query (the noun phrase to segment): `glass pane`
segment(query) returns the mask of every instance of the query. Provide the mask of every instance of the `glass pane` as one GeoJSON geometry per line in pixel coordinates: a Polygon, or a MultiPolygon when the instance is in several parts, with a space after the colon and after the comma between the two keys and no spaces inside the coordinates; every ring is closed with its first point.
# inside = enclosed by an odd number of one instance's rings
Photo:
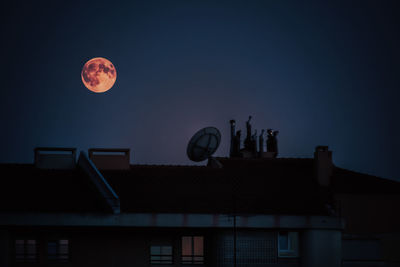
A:
{"type": "Polygon", "coordinates": [[[172,256],[161,256],[161,260],[165,262],[166,261],[172,261],[172,256]]]}
{"type": "Polygon", "coordinates": [[[195,236],[194,239],[194,255],[199,256],[200,256],[204,255],[203,246],[204,248],[203,241],[203,236],[195,236]]]}
{"type": "Polygon", "coordinates": [[[48,253],[49,255],[53,255],[57,254],[57,244],[54,240],[53,242],[49,242],[48,245],[48,253]]]}
{"type": "Polygon", "coordinates": [[[172,255],[172,246],[162,246],[161,249],[161,255],[172,255]]]}
{"type": "Polygon", "coordinates": [[[159,246],[151,246],[150,251],[151,255],[161,255],[161,247],[159,246]]]}
{"type": "Polygon", "coordinates": [[[191,262],[192,261],[192,257],[190,256],[183,256],[182,259],[183,262],[189,262],[187,261],[191,262]]]}
{"type": "Polygon", "coordinates": [[[32,255],[28,255],[25,257],[29,260],[33,260],[36,259],[36,255],[34,254],[32,255]]]}
{"type": "Polygon", "coordinates": [[[59,240],[59,244],[62,245],[68,245],[69,244],[69,240],[59,240]]]}
{"type": "Polygon", "coordinates": [[[68,254],[69,250],[67,245],[63,245],[59,247],[59,253],[62,254],[68,254]]]}
{"type": "Polygon", "coordinates": [[[298,251],[297,250],[298,238],[298,233],[296,232],[289,232],[289,249],[293,251],[294,252],[298,251]]]}
{"type": "Polygon", "coordinates": [[[161,256],[151,256],[151,261],[160,261],[161,260],[161,256]]]}
{"type": "Polygon", "coordinates": [[[15,240],[15,244],[18,245],[24,245],[25,241],[24,243],[24,240],[15,240]]]}
{"type": "Polygon", "coordinates": [[[279,250],[287,250],[289,249],[288,244],[288,233],[286,232],[280,232],[279,235],[279,250]]]}
{"type": "Polygon", "coordinates": [[[204,257],[194,257],[194,262],[196,263],[200,263],[201,265],[204,261],[204,257]]]}
{"type": "Polygon", "coordinates": [[[29,242],[31,240],[28,240],[28,243],[26,246],[26,253],[29,254],[36,254],[36,242],[29,242]]]}
{"type": "Polygon", "coordinates": [[[182,239],[182,255],[192,255],[192,237],[190,236],[183,236],[182,239]]]}
{"type": "Polygon", "coordinates": [[[24,254],[25,252],[24,240],[15,240],[15,246],[16,254],[24,254]]]}
{"type": "Polygon", "coordinates": [[[61,261],[68,261],[69,257],[69,255],[58,255],[58,259],[61,261]]]}

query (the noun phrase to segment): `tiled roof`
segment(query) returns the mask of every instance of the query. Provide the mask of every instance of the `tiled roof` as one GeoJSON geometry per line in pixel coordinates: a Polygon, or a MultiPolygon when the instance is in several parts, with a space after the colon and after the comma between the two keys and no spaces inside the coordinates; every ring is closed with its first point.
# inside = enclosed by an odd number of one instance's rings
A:
{"type": "Polygon", "coordinates": [[[312,166],[312,160],[247,160],[241,159],[235,160],[219,158],[220,162],[225,166],[221,170],[208,167],[160,166],[141,166],[133,165],[129,171],[103,171],[103,173],[120,198],[122,211],[135,212],[187,212],[210,213],[230,213],[235,210],[239,213],[256,214],[326,214],[325,202],[317,185],[312,178],[313,171],[312,166]]]}
{"type": "MultiPolygon", "coordinates": [[[[218,158],[224,168],[214,168],[202,166],[135,165],[128,170],[100,171],[120,198],[121,212],[182,213],[231,213],[235,211],[240,214],[278,214],[301,215],[330,215],[325,205],[332,202],[332,193],[400,193],[400,183],[335,167],[333,172],[332,187],[327,190],[319,187],[314,177],[314,160],[293,158],[262,159],[240,159],[218,158]]],[[[0,211],[66,212],[102,212],[107,211],[96,190],[91,184],[85,173],[81,169],[71,170],[40,170],[29,164],[0,164],[2,183],[0,187],[0,211]]]]}
{"type": "Polygon", "coordinates": [[[332,184],[332,188],[333,192],[337,193],[350,194],[400,194],[400,183],[396,181],[382,178],[370,175],[360,173],[341,168],[335,167],[333,171],[332,184]]]}
{"type": "Polygon", "coordinates": [[[79,169],[73,170],[44,170],[35,168],[32,164],[0,164],[1,181],[0,190],[0,211],[15,211],[48,212],[58,211],[67,212],[103,212],[105,208],[94,189],[89,183],[85,173],[79,169]]]}

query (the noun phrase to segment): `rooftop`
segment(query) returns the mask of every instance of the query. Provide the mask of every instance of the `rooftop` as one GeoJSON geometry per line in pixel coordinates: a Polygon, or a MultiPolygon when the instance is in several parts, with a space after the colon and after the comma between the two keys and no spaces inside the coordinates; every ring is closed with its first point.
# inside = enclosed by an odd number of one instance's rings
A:
{"type": "MultiPolygon", "coordinates": [[[[282,158],[251,159],[239,158],[215,158],[223,165],[222,169],[203,166],[135,165],[125,170],[102,170],[101,173],[119,197],[121,205],[121,212],[130,213],[140,212],[159,213],[222,213],[259,214],[322,215],[330,215],[327,205],[332,203],[332,193],[365,194],[400,194],[400,183],[339,168],[334,166],[331,187],[322,189],[314,178],[314,159],[282,158]]],[[[60,212],[72,212],[91,213],[106,212],[105,204],[100,201],[101,197],[88,178],[86,173],[78,167],[70,170],[61,170],[39,169],[30,164],[0,164],[0,171],[2,175],[2,186],[0,187],[1,211],[60,212]]]]}

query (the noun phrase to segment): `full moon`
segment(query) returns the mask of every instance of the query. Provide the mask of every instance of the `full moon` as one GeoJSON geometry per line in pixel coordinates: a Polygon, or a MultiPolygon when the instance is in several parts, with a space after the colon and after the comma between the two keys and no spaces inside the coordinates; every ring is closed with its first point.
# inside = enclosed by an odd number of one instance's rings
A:
{"type": "Polygon", "coordinates": [[[98,57],[92,59],[85,63],[82,70],[81,75],[82,81],[85,86],[90,90],[96,93],[102,93],[108,91],[114,84],[116,80],[116,70],[113,64],[108,60],[104,58],[98,57]]]}

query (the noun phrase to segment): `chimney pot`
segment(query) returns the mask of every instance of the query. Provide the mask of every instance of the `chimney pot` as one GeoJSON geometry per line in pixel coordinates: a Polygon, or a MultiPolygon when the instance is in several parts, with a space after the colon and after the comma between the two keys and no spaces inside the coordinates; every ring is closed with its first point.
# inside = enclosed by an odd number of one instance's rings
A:
{"type": "Polygon", "coordinates": [[[330,186],[331,182],[331,178],[333,170],[332,155],[332,151],[328,150],[328,146],[317,146],[314,153],[314,160],[315,172],[316,178],[319,184],[320,185],[325,187],[330,186]]]}

